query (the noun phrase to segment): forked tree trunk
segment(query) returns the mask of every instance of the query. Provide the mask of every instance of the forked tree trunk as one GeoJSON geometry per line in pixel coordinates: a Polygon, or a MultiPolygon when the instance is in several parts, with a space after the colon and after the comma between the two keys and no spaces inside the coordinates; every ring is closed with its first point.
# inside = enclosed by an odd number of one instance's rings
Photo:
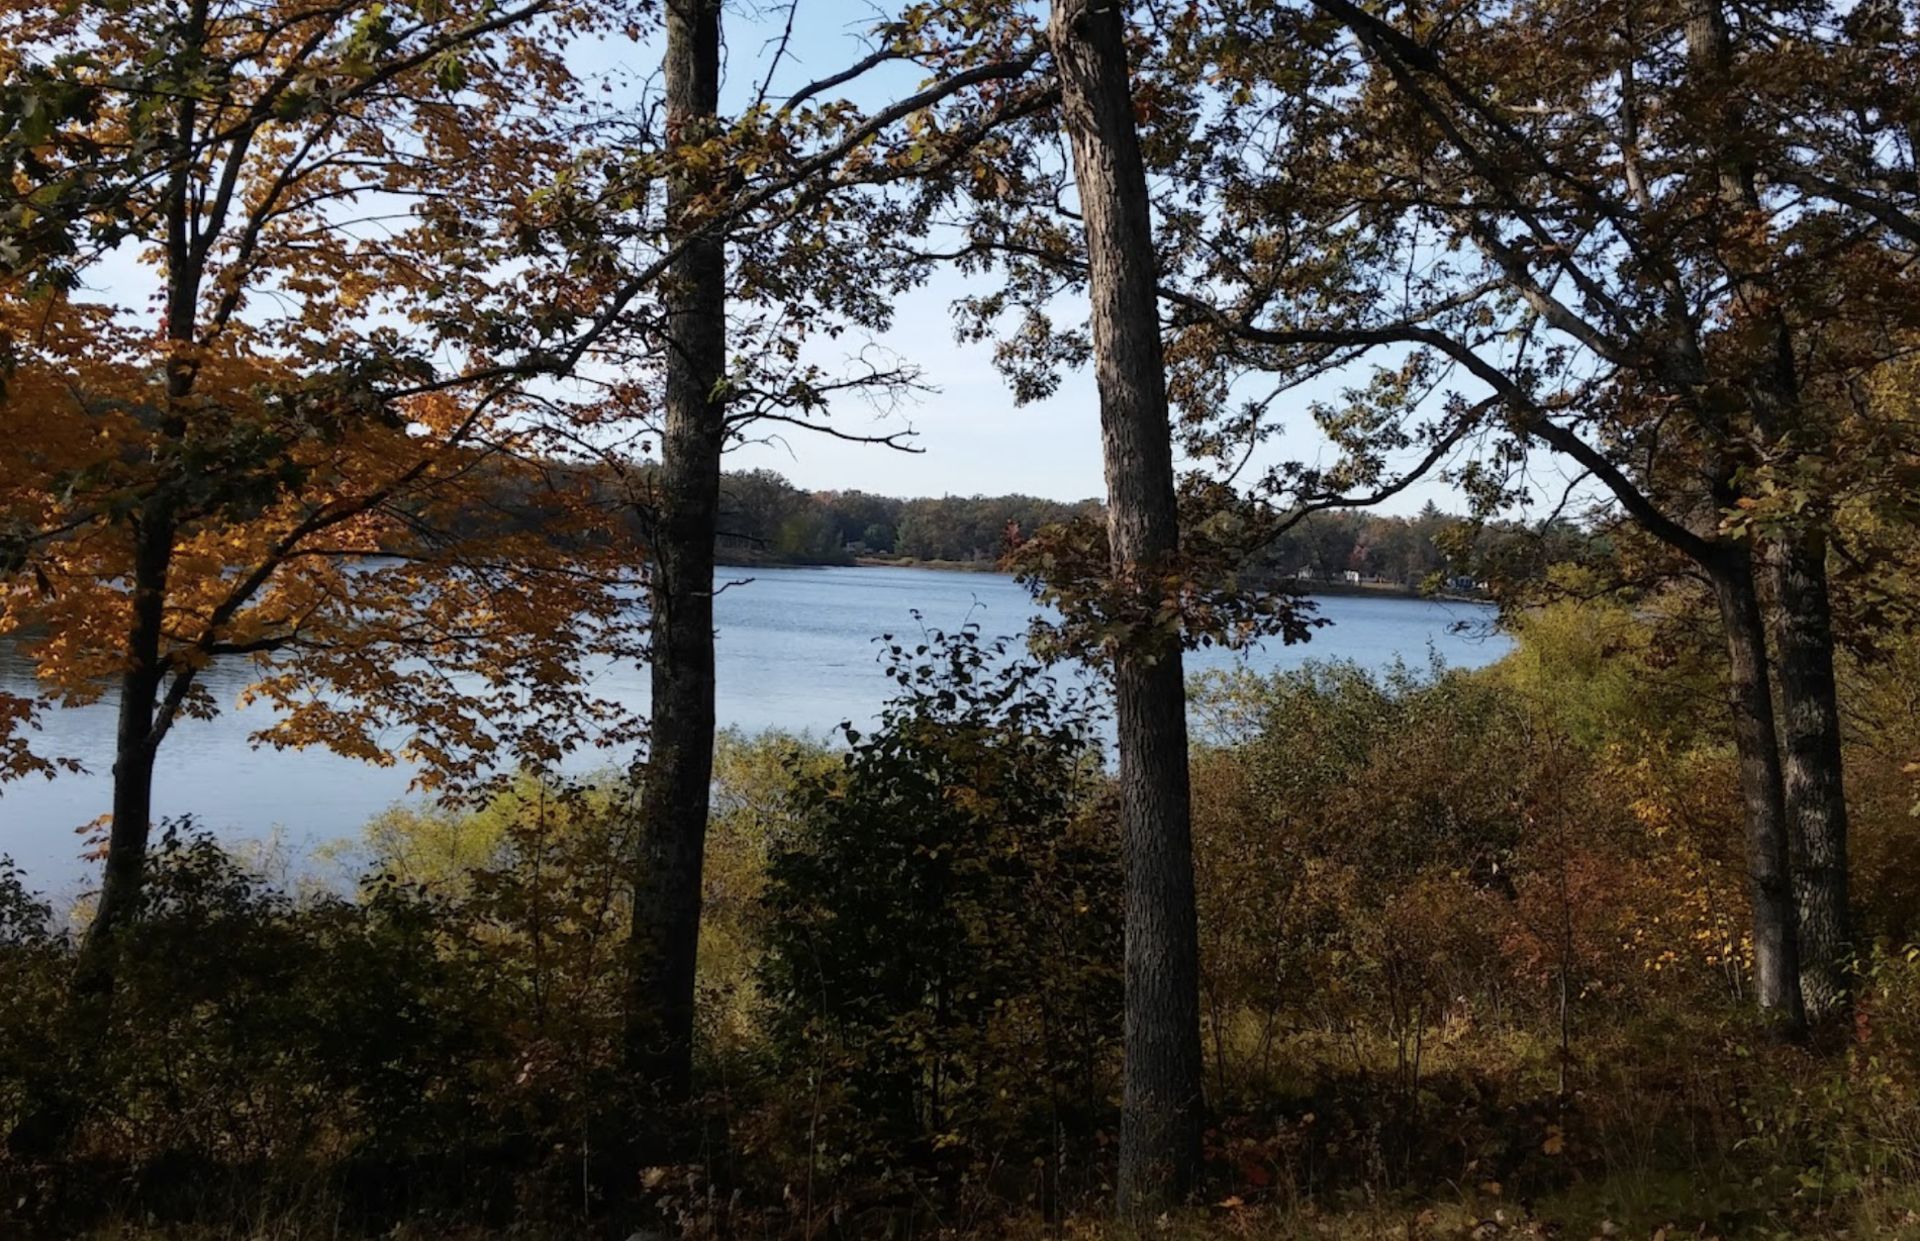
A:
{"type": "MultiPolygon", "coordinates": [[[[165,616],[177,516],[163,488],[145,501],[133,524],[130,615],[116,733],[111,822],[99,901],[83,945],[76,980],[86,990],[111,991],[111,940],[137,909],[145,877],[152,812],[152,787],[157,751],[157,698],[166,673],[163,658],[165,616]]],[[[196,363],[192,360],[206,252],[193,242],[198,207],[191,194],[198,102],[190,96],[179,100],[173,135],[174,162],[166,191],[165,333],[177,349],[167,361],[167,389],[161,427],[176,442],[186,435],[186,404],[195,386],[196,363]]],[[[194,0],[186,15],[185,45],[201,47],[208,27],[208,0],[194,0]]]]}
{"type": "Polygon", "coordinates": [[[1841,1020],[1850,1009],[1852,955],[1848,883],[1848,824],[1824,538],[1812,532],[1791,534],[1774,542],[1768,550],[1768,569],[1773,592],[1773,630],[1780,698],[1785,805],[1795,842],[1793,887],[1798,918],[1801,989],[1809,1018],[1817,1023],[1841,1020]]]}
{"type": "MultiPolygon", "coordinates": [[[[1118,651],[1114,665],[1125,891],[1124,1097],[1117,1192],[1123,1214],[1154,1209],[1186,1198],[1197,1174],[1203,1101],[1199,1023],[1197,931],[1192,860],[1184,681],[1179,634],[1143,623],[1118,651]]],[[[1157,599],[1163,574],[1177,571],[1178,534],[1168,406],[1159,330],[1156,265],[1145,175],[1135,127],[1121,8],[1109,0],[1054,0],[1050,29],[1085,226],[1095,359],[1107,486],[1111,569],[1116,587],[1157,599]]]]}
{"type": "MultiPolygon", "coordinates": [[[[64,1015],[67,1042],[86,1060],[110,1034],[109,1023],[119,976],[120,944],[137,917],[147,874],[157,747],[156,699],[164,679],[162,652],[164,611],[174,532],[173,522],[162,501],[149,501],[134,527],[131,621],[127,636],[126,664],[119,681],[120,696],[112,773],[111,818],[99,897],[81,944],[72,983],[73,1002],[64,1015]]],[[[54,1158],[70,1139],[81,1112],[84,1089],[69,1075],[56,1070],[32,1082],[20,1121],[8,1136],[8,1148],[18,1156],[34,1159],[54,1158]]]]}
{"type": "MultiPolygon", "coordinates": [[[[630,946],[630,986],[626,1066],[654,1101],[672,1107],[691,1095],[695,972],[715,727],[713,577],[721,456],[725,435],[725,254],[723,238],[707,234],[692,209],[705,188],[705,180],[679,172],[669,182],[668,203],[672,241],[686,244],[668,279],[665,413],[651,591],[651,738],[639,801],[630,946]]],[[[699,141],[716,126],[720,57],[720,0],[672,0],[667,6],[665,76],[670,141],[676,146],[699,141]]]]}
{"type": "Polygon", "coordinates": [[[1761,1010],[1775,1020],[1786,1037],[1799,1039],[1805,1031],[1805,1013],[1800,992],[1797,923],[1790,874],[1790,851],[1783,797],[1783,786],[1765,647],[1765,630],[1751,572],[1751,562],[1744,548],[1732,547],[1710,568],[1728,652],[1728,687],[1747,830],[1747,859],[1753,919],[1753,945],[1756,997],[1761,1010]]]}
{"type": "Polygon", "coordinates": [[[155,760],[156,700],[165,670],[161,664],[164,610],[173,543],[173,525],[162,503],[149,503],[135,526],[132,583],[132,612],[124,670],[121,677],[112,784],[111,821],[99,900],[83,944],[78,977],[86,987],[110,985],[110,940],[135,912],[143,889],[152,816],[152,795],[155,760]]]}
{"type": "MultiPolygon", "coordinates": [[[[1802,988],[1806,1010],[1814,1018],[1833,1018],[1847,1010],[1850,960],[1845,794],[1824,539],[1816,528],[1789,530],[1765,551],[1765,570],[1772,589],[1772,626],[1781,704],[1778,739],[1783,755],[1783,801],[1792,861],[1802,988]]],[[[1731,79],[1734,58],[1722,0],[1689,0],[1684,37],[1695,75],[1717,98],[1722,133],[1709,151],[1732,237],[1725,256],[1738,300],[1762,318],[1768,344],[1767,355],[1744,378],[1757,431],[1770,446],[1815,435],[1805,407],[1794,346],[1794,328],[1774,300],[1768,277],[1740,257],[1747,220],[1765,215],[1756,168],[1741,154],[1744,123],[1740,86],[1731,79]]]]}

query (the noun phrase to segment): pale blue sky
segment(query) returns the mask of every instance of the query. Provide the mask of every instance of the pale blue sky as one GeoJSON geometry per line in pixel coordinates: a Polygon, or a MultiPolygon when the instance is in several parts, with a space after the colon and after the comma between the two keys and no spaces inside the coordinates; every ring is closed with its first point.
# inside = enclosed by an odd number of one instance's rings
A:
{"type": "MultiPolygon", "coordinates": [[[[729,468],[768,467],[806,489],[855,489],[890,495],[994,494],[1021,492],[1069,500],[1104,494],[1096,405],[1090,375],[1070,375],[1054,399],[1018,408],[992,364],[992,345],[958,343],[949,306],[969,289],[957,274],[945,273],[901,298],[892,330],[875,341],[851,336],[809,349],[810,359],[831,370],[870,346],[918,370],[927,390],[884,412],[856,396],[835,403],[834,424],[852,434],[886,434],[911,425],[916,452],[907,453],[789,429],[772,442],[747,444],[730,454],[729,468]]],[[[769,94],[775,98],[844,68],[873,50],[867,33],[889,8],[862,0],[799,0],[769,94]]],[[[769,62],[788,22],[788,4],[771,0],[734,0],[726,6],[723,109],[746,106],[767,78],[769,62]]],[[[650,40],[639,45],[602,44],[581,61],[588,72],[603,67],[628,80],[619,90],[654,84],[660,48],[650,40]]],[[[870,73],[843,91],[863,104],[878,105],[918,89],[922,73],[911,66],[890,66],[870,73]]]]}
{"type": "MultiPolygon", "coordinates": [[[[889,433],[910,426],[919,452],[909,454],[795,430],[771,442],[745,445],[730,456],[729,468],[768,467],[807,489],[854,489],[899,496],[1027,493],[1068,500],[1103,495],[1097,404],[1090,373],[1069,373],[1052,399],[1018,408],[992,364],[992,345],[958,343],[949,307],[968,288],[958,273],[946,272],[901,299],[893,328],[876,341],[851,337],[810,347],[810,359],[831,370],[861,350],[876,348],[917,369],[928,390],[883,413],[857,396],[843,400],[834,409],[835,426],[854,434],[889,433]]],[[[859,59],[871,46],[865,35],[881,11],[864,0],[799,0],[798,14],[770,93],[776,98],[859,59]]],[[[741,106],[753,96],[766,76],[772,48],[786,22],[786,5],[738,0],[727,9],[728,62],[722,107],[741,106]]],[[[658,43],[650,38],[638,44],[612,39],[581,48],[575,65],[586,77],[604,77],[614,86],[603,102],[634,99],[657,86],[658,43]]],[[[1263,448],[1255,462],[1323,459],[1331,452],[1306,415],[1310,399],[1335,397],[1341,383],[1337,378],[1283,398],[1284,436],[1263,448]]],[[[114,255],[87,276],[93,295],[133,308],[144,304],[153,277],[126,253],[114,255]]],[[[920,72],[909,66],[891,66],[846,89],[862,104],[876,104],[912,92],[920,72]]],[[[1388,512],[1412,512],[1431,498],[1445,508],[1461,508],[1461,499],[1442,483],[1414,485],[1382,507],[1388,512]]],[[[1060,306],[1061,318],[1078,318],[1080,306],[1060,306]]],[[[1554,490],[1555,479],[1541,479],[1540,491],[1554,490]]]]}
{"type": "MultiPolygon", "coordinates": [[[[835,408],[835,425],[853,433],[885,432],[911,425],[919,453],[909,454],[795,431],[774,443],[748,445],[733,453],[732,466],[773,468],[806,489],[858,489],[892,495],[1030,493],[1064,500],[1104,495],[1097,401],[1090,372],[1069,373],[1052,399],[1017,407],[992,363],[992,344],[962,344],[955,339],[950,305],[970,290],[958,273],[945,273],[900,301],[895,326],[874,344],[919,368],[930,391],[883,415],[854,398],[835,408]]],[[[860,0],[798,0],[797,16],[770,91],[775,98],[855,61],[872,48],[864,33],[884,15],[880,6],[860,0]]],[[[768,60],[787,23],[787,5],[769,0],[740,0],[726,9],[728,60],[723,107],[748,102],[767,75],[768,60]]],[[[1332,452],[1306,415],[1310,400],[1336,398],[1342,382],[1333,379],[1285,397],[1285,434],[1262,448],[1255,461],[1323,460],[1332,452]]],[[[878,104],[917,88],[917,70],[898,68],[864,78],[847,92],[862,104],[878,104]]],[[[1385,503],[1385,511],[1414,512],[1429,499],[1454,509],[1463,503],[1445,484],[1423,482],[1385,503]]],[[[648,76],[657,48],[624,48],[627,70],[648,76]]],[[[841,343],[839,357],[817,350],[813,360],[831,368],[862,343],[841,343]]],[[[1062,305],[1057,312],[1062,319],[1080,317],[1082,307],[1062,305]]]]}

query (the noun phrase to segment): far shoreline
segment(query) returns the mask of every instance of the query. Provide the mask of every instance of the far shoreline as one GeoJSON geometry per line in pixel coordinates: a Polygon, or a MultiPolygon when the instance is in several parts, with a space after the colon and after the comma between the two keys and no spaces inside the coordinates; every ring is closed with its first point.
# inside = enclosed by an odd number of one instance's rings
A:
{"type": "MultiPolygon", "coordinates": [[[[774,569],[875,568],[914,569],[942,572],[1008,575],[996,562],[882,557],[867,555],[836,562],[762,561],[755,562],[721,561],[716,569],[739,569],[747,571],[774,569]]],[[[1368,597],[1403,600],[1447,602],[1494,606],[1494,601],[1487,596],[1445,592],[1427,592],[1415,587],[1389,582],[1348,582],[1339,580],[1286,578],[1285,582],[1302,587],[1298,593],[1308,596],[1368,597]]]]}

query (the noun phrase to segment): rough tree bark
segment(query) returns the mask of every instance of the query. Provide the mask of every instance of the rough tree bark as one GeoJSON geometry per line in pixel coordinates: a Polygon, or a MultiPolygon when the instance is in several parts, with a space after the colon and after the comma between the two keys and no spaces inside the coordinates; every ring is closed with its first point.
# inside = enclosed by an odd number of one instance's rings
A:
{"type": "Polygon", "coordinates": [[[1785,803],[1795,846],[1793,885],[1798,918],[1801,990],[1809,1017],[1822,1024],[1840,1023],[1851,1009],[1851,939],[1847,845],[1848,825],[1824,538],[1816,531],[1800,531],[1778,539],[1768,549],[1768,570],[1774,598],[1772,614],[1780,698],[1785,803]]]}
{"type": "MultiPolygon", "coordinates": [[[[695,969],[715,727],[713,578],[721,457],[725,439],[726,277],[724,241],[695,215],[705,179],[683,172],[673,175],[668,189],[669,241],[686,247],[670,273],[665,297],[667,314],[665,414],[654,533],[650,749],[637,810],[639,832],[634,863],[626,1066],[653,1101],[673,1107],[691,1096],[695,969]]],[[[699,141],[716,127],[720,70],[720,0],[672,0],[666,7],[665,78],[670,142],[677,146],[699,141]]]]}
{"type": "MultiPolygon", "coordinates": [[[[1184,684],[1179,634],[1143,623],[1117,654],[1114,665],[1125,891],[1124,1098],[1117,1192],[1123,1214],[1153,1209],[1185,1198],[1197,1173],[1203,1101],[1199,1025],[1197,933],[1192,858],[1184,684]]],[[[1164,574],[1175,572],[1178,542],[1173,466],[1147,187],[1134,119],[1122,13],[1113,0],[1054,0],[1050,28],[1086,235],[1095,361],[1107,486],[1111,568],[1116,588],[1157,599],[1164,574]]]]}
{"type": "Polygon", "coordinates": [[[1728,685],[1747,830],[1747,859],[1753,917],[1753,944],[1756,996],[1759,1007],[1774,1019],[1787,1037],[1798,1038],[1806,1026],[1800,986],[1797,923],[1792,890],[1788,833],[1784,819],[1783,786],[1765,647],[1765,630],[1746,549],[1728,546],[1723,556],[1710,568],[1728,651],[1728,685]]]}
{"type": "MultiPolygon", "coordinates": [[[[1815,523],[1783,530],[1765,543],[1763,569],[1771,589],[1771,618],[1780,706],[1777,737],[1783,753],[1783,790],[1798,926],[1801,989],[1808,1014],[1817,1020],[1835,1019],[1848,1011],[1851,956],[1847,863],[1848,823],[1824,538],[1815,523]]],[[[1757,432],[1772,447],[1791,441],[1806,444],[1812,431],[1804,404],[1792,324],[1775,301],[1766,275],[1743,256],[1748,221],[1765,216],[1756,167],[1741,155],[1743,119],[1739,85],[1731,80],[1733,53],[1722,0],[1690,0],[1685,33],[1690,65],[1717,104],[1722,139],[1709,151],[1731,239],[1724,257],[1738,299],[1765,326],[1766,356],[1743,377],[1757,432]]]]}

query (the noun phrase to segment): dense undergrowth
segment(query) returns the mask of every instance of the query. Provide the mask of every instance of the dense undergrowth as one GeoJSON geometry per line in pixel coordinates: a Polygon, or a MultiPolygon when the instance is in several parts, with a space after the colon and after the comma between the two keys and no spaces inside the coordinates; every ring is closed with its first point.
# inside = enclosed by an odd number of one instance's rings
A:
{"type": "MultiPolygon", "coordinates": [[[[638,1226],[686,1236],[902,1236],[941,1231],[1102,1237],[1116,1115],[1119,1009],[1117,867],[1095,706],[1067,681],[961,633],[892,652],[900,693],[882,721],[830,748],[791,737],[722,738],[702,946],[702,1065],[694,1160],[633,1174],[636,1134],[664,1122],[623,1094],[619,1069],[628,791],[614,778],[565,788],[527,778],[477,812],[395,810],[294,880],[176,824],[158,850],[138,935],[125,936],[111,993],[75,986],[69,915],[36,902],[12,871],[0,889],[0,1118],[9,1132],[0,1233],[115,1237],[578,1236],[638,1226]]],[[[1378,678],[1342,665],[1202,684],[1194,775],[1210,1115],[1207,1200],[1147,1232],[1279,1236],[1912,1235],[1920,1203],[1920,968],[1909,870],[1916,833],[1897,756],[1913,752],[1910,713],[1872,711],[1902,670],[1897,652],[1862,674],[1853,762],[1863,943],[1856,1017],[1812,1049],[1782,1046],[1748,1016],[1738,810],[1710,677],[1683,629],[1613,608],[1558,606],[1524,620],[1517,653],[1485,673],[1406,669],[1378,678]]]]}

